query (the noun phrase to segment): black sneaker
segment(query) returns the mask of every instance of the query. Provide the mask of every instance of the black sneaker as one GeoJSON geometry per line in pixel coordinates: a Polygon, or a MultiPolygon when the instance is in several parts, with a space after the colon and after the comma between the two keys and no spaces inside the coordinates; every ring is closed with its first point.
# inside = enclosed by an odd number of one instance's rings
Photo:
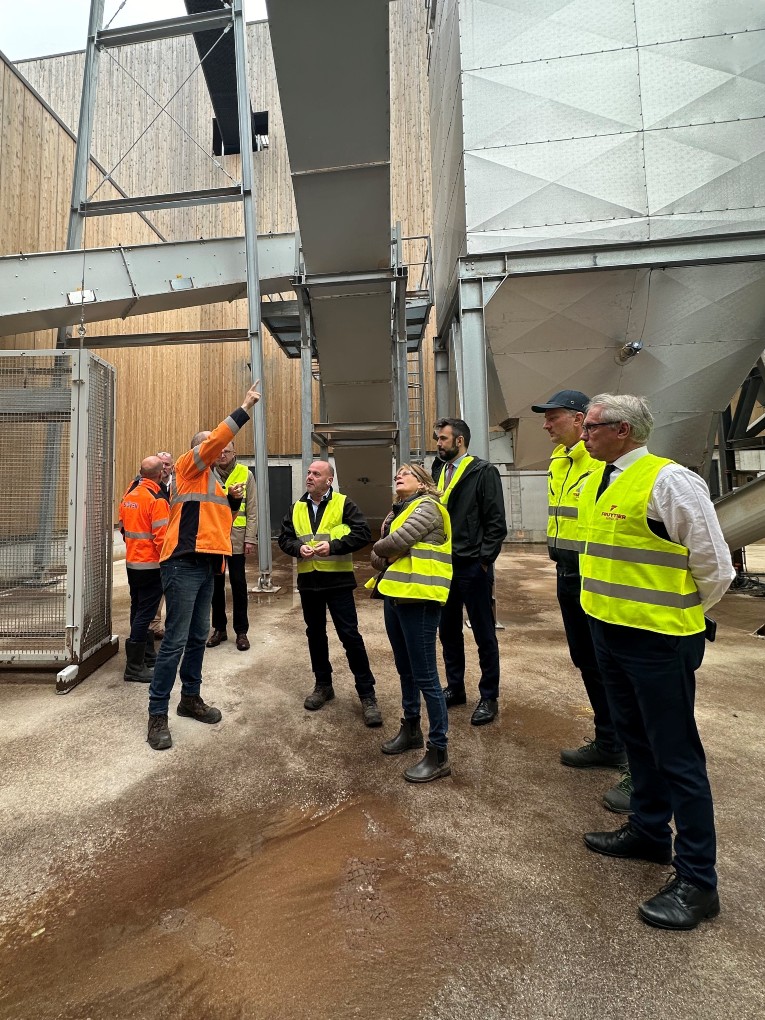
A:
{"type": "Polygon", "coordinates": [[[177,708],[177,713],[179,716],[191,718],[206,724],[214,724],[220,722],[222,718],[222,713],[216,708],[208,706],[199,695],[182,695],[177,708]]]}
{"type": "Polygon", "coordinates": [[[304,708],[310,711],[314,711],[320,709],[325,703],[334,699],[335,695],[332,685],[321,685],[317,684],[314,689],[306,698],[304,702],[304,708]]]}
{"type": "Polygon", "coordinates": [[[148,732],[147,739],[152,749],[157,750],[167,749],[172,747],[172,740],[168,724],[168,716],[165,714],[150,714],[148,722],[148,732]]]}
{"type": "Polygon", "coordinates": [[[618,784],[613,787],[606,792],[603,797],[603,802],[604,806],[615,813],[631,814],[631,797],[633,790],[633,785],[629,765],[619,766],[622,773],[622,777],[618,784]]]}
{"type": "Polygon", "coordinates": [[[375,698],[371,697],[361,699],[362,712],[364,722],[367,727],[373,728],[381,726],[383,721],[380,710],[375,698]]]}
{"type": "Polygon", "coordinates": [[[560,751],[560,760],[565,765],[580,768],[616,768],[627,764],[626,752],[611,753],[603,752],[594,739],[575,749],[565,749],[560,751]]]}

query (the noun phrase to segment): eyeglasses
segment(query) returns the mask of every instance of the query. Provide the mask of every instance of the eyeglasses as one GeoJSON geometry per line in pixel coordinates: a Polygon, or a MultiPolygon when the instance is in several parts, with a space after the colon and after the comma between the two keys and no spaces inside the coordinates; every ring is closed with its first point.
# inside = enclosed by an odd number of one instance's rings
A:
{"type": "Polygon", "coordinates": [[[608,421],[604,422],[598,422],[586,423],[581,426],[582,433],[591,433],[601,427],[619,425],[621,421],[608,421]]]}

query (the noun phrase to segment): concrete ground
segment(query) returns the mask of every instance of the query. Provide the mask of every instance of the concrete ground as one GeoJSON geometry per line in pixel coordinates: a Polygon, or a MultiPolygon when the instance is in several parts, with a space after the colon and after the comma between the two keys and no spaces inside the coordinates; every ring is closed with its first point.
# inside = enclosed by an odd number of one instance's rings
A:
{"type": "MultiPolygon", "coordinates": [[[[520,1018],[727,1018],[743,1020],[765,1016],[765,782],[765,643],[753,634],[765,621],[765,599],[729,594],[716,613],[721,626],[698,677],[698,718],[708,755],[719,824],[721,917],[691,933],[665,933],[642,925],[635,908],[664,882],[668,868],[601,858],[584,848],[583,831],[618,827],[623,819],[604,810],[599,797],[619,776],[611,771],[565,769],[558,762],[559,747],[576,745],[590,733],[590,715],[581,683],[568,658],[554,595],[554,572],[542,548],[505,551],[497,567],[503,682],[499,722],[481,729],[469,726],[470,705],[449,715],[453,777],[423,786],[405,784],[400,773],[417,753],[389,759],[378,746],[399,727],[399,691],[378,603],[358,592],[361,626],[375,667],[385,729],[366,730],[337,641],[332,643],[337,699],[318,713],[306,713],[301,704],[312,683],[291,565],[277,554],[274,572],[280,595],[251,602],[251,652],[238,653],[232,641],[206,653],[204,696],[223,710],[223,723],[210,728],[171,714],[173,750],[155,753],[146,744],[146,687],[122,682],[122,653],[63,698],[45,684],[0,685],[3,724],[0,748],[0,1017],[15,1020],[346,1020],[500,1020],[520,1018]]],[[[128,603],[123,566],[116,566],[115,630],[125,637],[128,603]]],[[[477,676],[475,651],[469,638],[471,690],[477,676]]]]}

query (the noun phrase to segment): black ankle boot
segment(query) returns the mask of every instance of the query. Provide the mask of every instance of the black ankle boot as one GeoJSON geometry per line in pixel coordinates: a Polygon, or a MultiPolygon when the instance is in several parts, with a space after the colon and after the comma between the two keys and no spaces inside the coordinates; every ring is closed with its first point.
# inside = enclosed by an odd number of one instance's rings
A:
{"type": "Polygon", "coordinates": [[[420,762],[404,771],[403,776],[408,782],[419,783],[428,782],[451,774],[451,768],[449,763],[447,749],[433,747],[428,741],[426,754],[420,762]]]}
{"type": "Polygon", "coordinates": [[[153,680],[153,671],[144,664],[145,642],[134,642],[128,639],[125,642],[126,662],[125,671],[123,677],[125,681],[149,683],[153,680]]]}
{"type": "Polygon", "coordinates": [[[153,670],[156,661],[157,655],[155,647],[155,643],[154,634],[149,630],[147,638],[144,657],[144,665],[149,669],[153,670]]]}
{"type": "Polygon", "coordinates": [[[382,752],[387,755],[396,755],[411,749],[420,749],[425,745],[420,725],[420,717],[408,719],[401,719],[401,728],[396,736],[384,742],[381,747],[382,752]]]}

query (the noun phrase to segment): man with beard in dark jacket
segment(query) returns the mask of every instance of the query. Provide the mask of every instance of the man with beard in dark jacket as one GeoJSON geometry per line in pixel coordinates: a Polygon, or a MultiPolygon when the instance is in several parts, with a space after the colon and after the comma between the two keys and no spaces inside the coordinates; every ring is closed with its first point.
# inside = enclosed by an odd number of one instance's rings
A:
{"type": "Polygon", "coordinates": [[[481,677],[479,683],[479,702],[471,717],[472,725],[484,725],[493,721],[498,712],[499,676],[499,653],[492,602],[494,563],[500,552],[507,530],[500,476],[495,466],[480,458],[469,455],[470,430],[464,419],[442,418],[433,427],[439,455],[433,465],[433,478],[443,493],[442,502],[447,508],[451,519],[453,576],[448,599],[442,611],[439,633],[442,646],[447,683],[444,693],[448,709],[466,703],[463,607],[466,611],[478,649],[481,677]]]}

